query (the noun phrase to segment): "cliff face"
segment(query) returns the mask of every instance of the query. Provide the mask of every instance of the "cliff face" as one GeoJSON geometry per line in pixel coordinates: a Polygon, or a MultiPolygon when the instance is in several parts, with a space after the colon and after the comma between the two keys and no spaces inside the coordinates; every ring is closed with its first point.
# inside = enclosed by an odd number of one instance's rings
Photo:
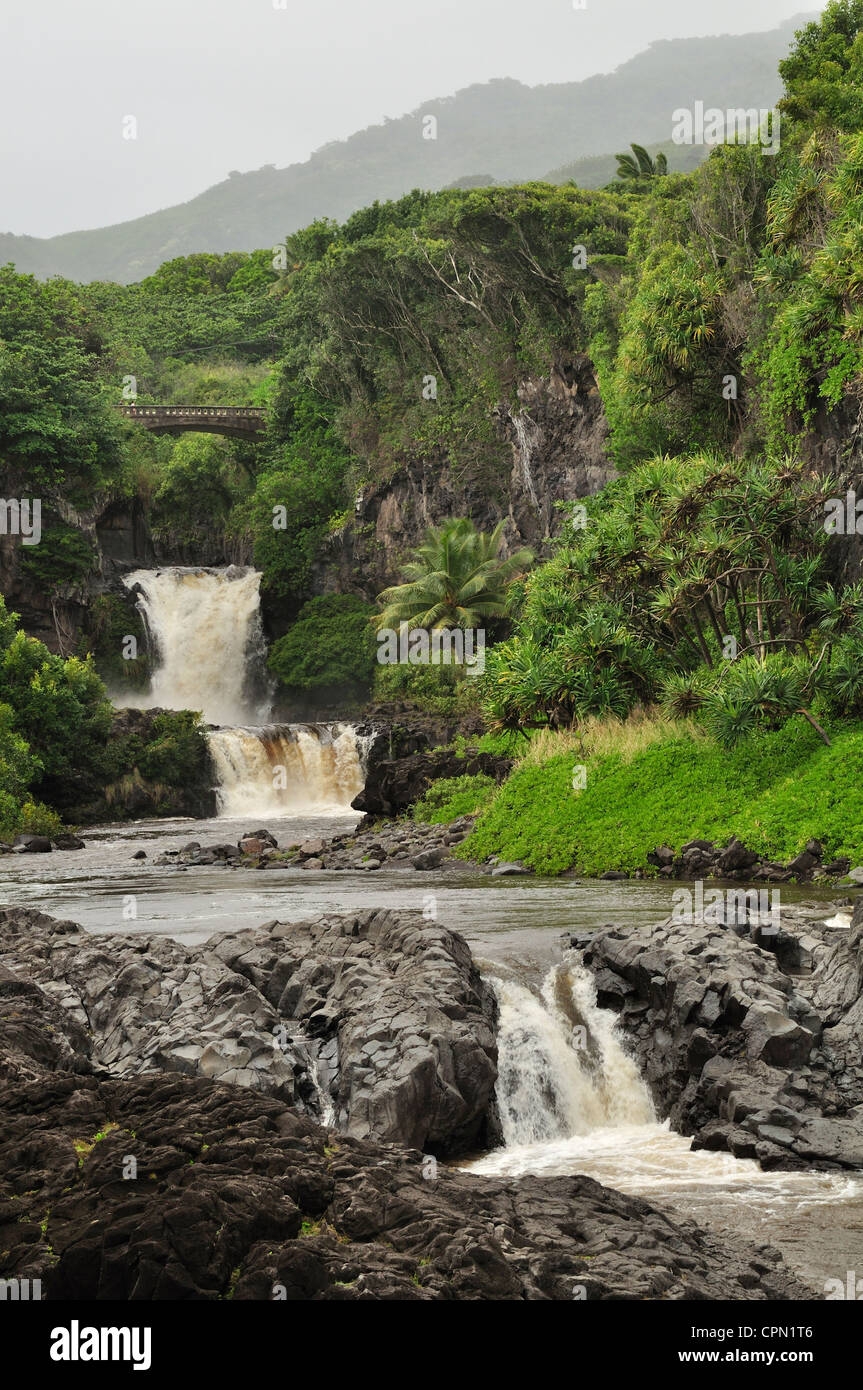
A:
{"type": "MultiPolygon", "coordinates": [[[[510,467],[484,478],[451,468],[443,451],[401,458],[390,475],[369,485],[357,499],[354,517],[329,539],[313,570],[312,593],[353,592],[370,599],[398,578],[400,565],[430,527],[453,517],[469,516],[480,529],[490,530],[504,520],[507,551],[529,544],[538,554],[563,520],[557,506],[598,492],[615,475],[606,453],[607,426],[592,366],[586,356],[555,363],[547,377],[525,378],[518,392],[519,407],[498,406],[493,424],[510,467]]],[[[62,506],[62,521],[86,538],[95,553],[93,569],[74,583],[57,586],[50,592],[39,589],[21,565],[22,553],[17,537],[0,536],[0,587],[9,608],[19,613],[26,631],[65,656],[76,652],[94,599],[109,593],[134,611],[121,579],[129,570],[165,565],[223,565],[252,562],[248,543],[227,539],[217,528],[201,530],[197,540],[152,535],[143,501],[123,498],[82,513],[62,506]]],[[[283,600],[265,601],[263,618],[273,636],[287,629],[292,613],[283,600]]]]}
{"type": "Polygon", "coordinates": [[[397,579],[399,566],[428,528],[457,516],[469,516],[480,529],[491,530],[503,519],[508,552],[526,544],[538,551],[560,528],[562,518],[557,505],[597,493],[616,475],[606,453],[607,425],[591,362],[583,357],[554,364],[548,377],[525,378],[518,392],[520,409],[499,406],[495,413],[495,426],[501,440],[511,447],[512,465],[509,474],[492,487],[487,481],[458,475],[440,454],[402,459],[391,477],[366,488],[357,499],[355,514],[331,539],[315,567],[313,585],[315,593],[353,591],[370,598],[397,579]]]}

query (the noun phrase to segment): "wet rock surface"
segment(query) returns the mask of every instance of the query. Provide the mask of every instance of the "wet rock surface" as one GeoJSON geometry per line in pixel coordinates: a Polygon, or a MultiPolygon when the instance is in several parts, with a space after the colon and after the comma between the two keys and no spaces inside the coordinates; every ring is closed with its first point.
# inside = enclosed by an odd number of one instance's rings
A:
{"type": "Polygon", "coordinates": [[[202,1076],[280,1098],[319,1118],[326,1115],[345,1133],[420,1146],[441,1155],[494,1144],[498,1137],[494,1089],[496,1079],[495,1002],[462,937],[414,912],[366,911],[220,936],[192,949],[162,937],[86,934],[75,923],[59,921],[28,909],[0,910],[0,964],[19,991],[38,986],[48,1001],[87,1038],[86,1056],[116,1078],[160,1070],[202,1076]]]}
{"type": "Polygon", "coordinates": [[[389,869],[421,870],[464,867],[467,861],[451,859],[451,851],[470,834],[475,817],[464,816],[448,824],[427,824],[407,819],[388,822],[368,815],[354,830],[326,838],[318,837],[300,842],[280,845],[267,830],[258,830],[246,835],[238,843],[202,847],[194,842],[164,852],[154,862],[160,866],[224,865],[229,868],[248,867],[271,870],[301,869],[308,870],[376,870],[386,865],[389,869]]]}
{"type": "Polygon", "coordinates": [[[108,1077],[91,1059],[87,1031],[40,986],[0,975],[0,1278],[40,1279],[47,1300],[130,1300],[241,1299],[340,1300],[805,1299],[813,1293],[790,1274],[775,1251],[708,1232],[582,1177],[495,1180],[448,1169],[416,1150],[348,1137],[323,1129],[276,1098],[211,1079],[156,1072],[130,1077],[108,1077]]]}
{"type": "Polygon", "coordinates": [[[845,857],[833,859],[825,855],[822,843],[816,839],[810,839],[802,851],[786,864],[770,860],[750,849],[736,837],[723,846],[713,841],[694,839],[683,844],[677,852],[666,844],[658,846],[647,855],[648,863],[656,867],[662,877],[686,880],[713,878],[743,882],[775,883],[848,878],[853,882],[863,881],[863,871],[851,868],[851,861],[845,857]]]}
{"type": "Polygon", "coordinates": [[[757,917],[744,925],[669,922],[636,930],[609,929],[592,936],[571,938],[595,976],[599,1006],[614,1008],[658,1106],[679,1132],[692,1135],[695,1148],[726,1149],[738,1157],[756,1159],[766,1168],[863,1169],[863,901],[857,902],[849,928],[829,927],[812,913],[783,908],[781,928],[757,917]]]}
{"type": "Polygon", "coordinates": [[[353,809],[370,814],[391,816],[399,814],[421,798],[436,779],[483,775],[502,781],[512,769],[513,760],[486,753],[462,755],[450,748],[388,759],[370,760],[366,770],[365,786],[352,803],[353,809]]]}

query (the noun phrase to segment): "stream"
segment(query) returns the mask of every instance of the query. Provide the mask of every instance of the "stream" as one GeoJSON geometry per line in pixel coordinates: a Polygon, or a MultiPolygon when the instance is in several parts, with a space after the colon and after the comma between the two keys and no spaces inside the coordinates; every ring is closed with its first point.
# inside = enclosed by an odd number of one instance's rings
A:
{"type": "MultiPolygon", "coordinates": [[[[76,921],[90,933],[162,934],[195,946],[215,934],[363,908],[425,911],[467,938],[479,967],[499,994],[499,1101],[505,1141],[503,1148],[460,1161],[470,1171],[505,1176],[582,1174],[723,1231],[778,1247],[819,1298],[826,1282],[863,1266],[863,1178],[839,1174],[762,1172],[756,1163],[721,1153],[695,1152],[655,1114],[651,1098],[617,1031],[615,1017],[596,1007],[594,984],[568,946],[567,932],[650,925],[670,915],[673,886],[667,882],[492,877],[473,866],[451,862],[426,872],[389,861],[376,871],[230,868],[219,865],[159,865],[154,861],[168,849],[238,842],[243,834],[266,826],[281,847],[350,830],[360,820],[349,804],[363,784],[366,744],[352,724],[272,725],[271,689],[264,669],[258,574],[251,569],[171,568],[131,573],[125,583],[137,597],[156,667],[151,690],[138,703],[201,710],[208,730],[220,816],[209,820],[155,820],[88,828],[83,850],[0,858],[0,906],[23,905],[76,921]],[[576,1021],[589,1043],[574,1045],[576,1021]]],[[[783,901],[822,904],[827,918],[831,891],[782,885],[783,901]]]]}
{"type": "MultiPolygon", "coordinates": [[[[645,926],[670,914],[672,886],[665,882],[491,877],[467,865],[423,872],[392,865],[373,872],[156,866],[151,860],[194,839],[203,846],[238,840],[242,833],[266,826],[282,846],[349,830],[359,820],[354,812],[327,815],[146,821],[86,829],[83,851],[5,857],[0,863],[0,904],[32,907],[75,921],[93,933],[164,934],[194,946],[216,933],[254,928],[274,919],[288,922],[321,913],[372,907],[421,911],[432,896],[438,921],[466,936],[479,965],[502,995],[499,1096],[510,1090],[505,1147],[462,1163],[471,1171],[502,1176],[582,1174],[713,1227],[776,1246],[819,1294],[828,1278],[841,1278],[863,1262],[863,1179],[820,1173],[764,1173],[755,1162],[689,1148],[689,1142],[656,1117],[642,1083],[614,1032],[613,1016],[594,1007],[580,981],[580,1016],[589,1017],[592,1035],[604,1039],[602,1067],[585,1078],[550,986],[564,956],[563,934],[614,925],[645,926]]],[[[827,906],[830,892],[783,886],[783,899],[827,906]]]]}

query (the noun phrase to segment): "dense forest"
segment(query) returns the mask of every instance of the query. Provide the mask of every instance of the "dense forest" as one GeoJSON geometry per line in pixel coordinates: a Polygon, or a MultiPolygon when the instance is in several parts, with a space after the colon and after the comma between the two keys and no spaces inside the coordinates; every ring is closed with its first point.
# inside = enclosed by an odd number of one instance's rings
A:
{"type": "MultiPolygon", "coordinates": [[[[849,778],[861,757],[854,725],[863,710],[863,593],[855,536],[823,525],[831,501],[853,484],[863,355],[863,0],[834,0],[782,63],[781,148],[724,143],[691,173],[665,172],[657,159],[594,191],[567,182],[420,191],[288,235],[282,248],[180,257],[137,284],[42,282],[9,266],[0,272],[0,452],[3,495],[42,498],[43,542],[17,557],[29,584],[49,597],[86,588],[98,563],[85,518],[120,501],[140,507],[153,536],[179,553],[205,552],[213,536],[259,568],[273,637],[269,666],[287,686],[369,688],[374,663],[368,628],[376,596],[360,583],[323,595],[317,569],[331,542],[361,528],[357,501],[410,460],[504,505],[514,455],[499,420],[522,414],[521,383],[589,362],[607,422],[606,449],[619,477],[574,515],[564,510],[537,566],[511,584],[484,681],[459,684],[446,672],[387,672],[376,692],[408,694],[434,708],[481,707],[492,740],[510,749],[537,729],[576,738],[588,720],[655,714],[662,738],[705,739],[718,750],[799,727],[805,757],[842,753],[849,778]],[[113,408],[129,398],[145,403],[253,404],[267,407],[267,433],[257,445],[208,435],[152,436],[113,408]]],[[[120,662],[117,646],[131,619],[118,596],[106,593],[90,603],[75,655],[37,654],[52,691],[63,689],[95,740],[105,708],[91,660],[107,680],[146,680],[146,663],[120,662]]],[[[1,782],[7,830],[36,793],[54,807],[52,758],[34,732],[45,727],[11,679],[3,684],[1,782]]],[[[9,673],[28,651],[8,626],[1,644],[9,673]]],[[[859,827],[848,826],[836,848],[863,848],[859,827]]],[[[574,744],[550,750],[569,768],[574,744]]],[[[538,858],[560,868],[567,851],[538,858]]],[[[58,713],[61,737],[78,729],[58,713]]]]}

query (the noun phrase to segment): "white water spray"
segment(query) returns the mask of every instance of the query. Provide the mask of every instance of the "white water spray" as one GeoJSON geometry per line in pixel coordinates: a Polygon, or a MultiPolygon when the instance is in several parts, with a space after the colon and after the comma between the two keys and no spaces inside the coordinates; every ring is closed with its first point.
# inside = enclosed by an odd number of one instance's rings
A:
{"type": "Polygon", "coordinates": [[[552,969],[544,980],[541,999],[524,986],[511,981],[494,981],[500,1008],[498,1036],[499,1050],[497,1096],[505,1144],[509,1147],[549,1141],[613,1126],[651,1123],[655,1118],[652,1100],[635,1063],[624,1051],[611,1013],[597,1007],[593,979],[581,964],[573,961],[552,969]]]}
{"type": "Polygon", "coordinates": [[[668,1121],[658,1122],[649,1092],[635,1063],[622,1046],[615,1014],[597,1007],[594,980],[575,956],[546,975],[540,996],[512,981],[492,980],[499,1000],[499,1075],[496,1091],[505,1146],[465,1165],[470,1172],[513,1178],[529,1174],[555,1176],[582,1174],[625,1192],[670,1203],[685,1215],[734,1228],[742,1200],[752,1224],[768,1238],[779,1214],[809,1213],[838,1202],[860,1202],[862,1183],[843,1174],[763,1171],[754,1160],[739,1159],[724,1151],[692,1150],[688,1138],[673,1132],[668,1121]]]}
{"type": "Polygon", "coordinates": [[[220,814],[229,817],[256,817],[343,813],[365,784],[362,762],[363,743],[351,725],[337,723],[317,725],[286,725],[263,728],[244,727],[212,730],[209,735],[210,748],[220,783],[217,793],[220,814]]]}
{"type": "Polygon", "coordinates": [[[264,647],[260,615],[260,572],[233,566],[226,569],[173,568],[134,571],[123,580],[127,587],[139,586],[139,603],[158,664],[154,671],[147,706],[199,710],[208,723],[232,725],[266,720],[269,709],[268,699],[257,709],[248,694],[248,676],[261,661],[264,647]]]}

